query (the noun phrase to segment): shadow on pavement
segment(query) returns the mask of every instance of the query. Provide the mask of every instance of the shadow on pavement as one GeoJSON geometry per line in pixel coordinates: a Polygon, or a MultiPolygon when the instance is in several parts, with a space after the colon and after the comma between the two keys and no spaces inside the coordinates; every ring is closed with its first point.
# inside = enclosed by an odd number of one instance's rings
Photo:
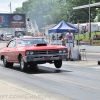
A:
{"type": "MultiPolygon", "coordinates": [[[[58,73],[69,72],[73,72],[71,71],[61,69],[51,68],[48,66],[47,67],[43,66],[39,66],[30,68],[28,66],[27,71],[26,71],[22,73],[33,74],[45,74],[50,73],[48,74],[53,73],[58,73]]],[[[16,71],[20,71],[21,72],[19,65],[13,65],[15,66],[11,68],[7,68],[9,69],[16,70],[16,71]]],[[[3,66],[3,64],[0,64],[0,66],[4,67],[3,66]]]]}

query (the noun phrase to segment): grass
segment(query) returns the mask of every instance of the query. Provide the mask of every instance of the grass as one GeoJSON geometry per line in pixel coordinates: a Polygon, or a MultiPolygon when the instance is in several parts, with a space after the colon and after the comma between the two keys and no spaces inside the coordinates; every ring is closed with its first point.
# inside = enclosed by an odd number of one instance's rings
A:
{"type": "MultiPolygon", "coordinates": [[[[79,38],[80,40],[81,38],[84,42],[84,40],[89,40],[89,33],[85,33],[85,37],[84,34],[79,34],[79,38]]],[[[95,34],[98,35],[100,35],[100,32],[95,32],[91,33],[91,38],[93,38],[95,34]]],[[[76,36],[75,34],[75,39],[78,40],[78,33],[76,36]]]]}

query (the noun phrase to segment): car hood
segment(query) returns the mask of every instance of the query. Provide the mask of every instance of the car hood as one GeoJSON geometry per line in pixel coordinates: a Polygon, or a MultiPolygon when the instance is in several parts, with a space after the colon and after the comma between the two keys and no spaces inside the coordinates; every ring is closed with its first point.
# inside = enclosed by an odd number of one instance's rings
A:
{"type": "MultiPolygon", "coordinates": [[[[64,46],[51,45],[41,46],[40,46],[32,45],[34,46],[27,46],[23,47],[25,51],[26,50],[51,50],[64,49],[68,49],[64,46]]],[[[21,48],[20,47],[20,49],[21,49],[21,48]]]]}

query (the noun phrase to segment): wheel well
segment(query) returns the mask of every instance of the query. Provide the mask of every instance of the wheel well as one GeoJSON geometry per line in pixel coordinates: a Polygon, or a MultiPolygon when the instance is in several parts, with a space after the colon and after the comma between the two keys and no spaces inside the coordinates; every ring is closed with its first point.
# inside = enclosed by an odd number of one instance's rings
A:
{"type": "Polygon", "coordinates": [[[22,54],[19,54],[18,56],[18,60],[20,63],[20,59],[22,56],[22,54]]]}
{"type": "Polygon", "coordinates": [[[2,61],[4,59],[4,55],[2,55],[1,58],[2,61]]]}

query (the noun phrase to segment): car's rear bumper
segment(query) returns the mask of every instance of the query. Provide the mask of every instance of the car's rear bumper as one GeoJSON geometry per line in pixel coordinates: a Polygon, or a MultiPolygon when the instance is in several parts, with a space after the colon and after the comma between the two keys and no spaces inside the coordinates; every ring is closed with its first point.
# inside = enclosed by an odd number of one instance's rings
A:
{"type": "Polygon", "coordinates": [[[23,57],[23,58],[25,62],[29,62],[42,61],[52,61],[62,59],[66,59],[68,55],[67,53],[62,53],[64,54],[55,54],[41,55],[31,55],[23,57]]]}

